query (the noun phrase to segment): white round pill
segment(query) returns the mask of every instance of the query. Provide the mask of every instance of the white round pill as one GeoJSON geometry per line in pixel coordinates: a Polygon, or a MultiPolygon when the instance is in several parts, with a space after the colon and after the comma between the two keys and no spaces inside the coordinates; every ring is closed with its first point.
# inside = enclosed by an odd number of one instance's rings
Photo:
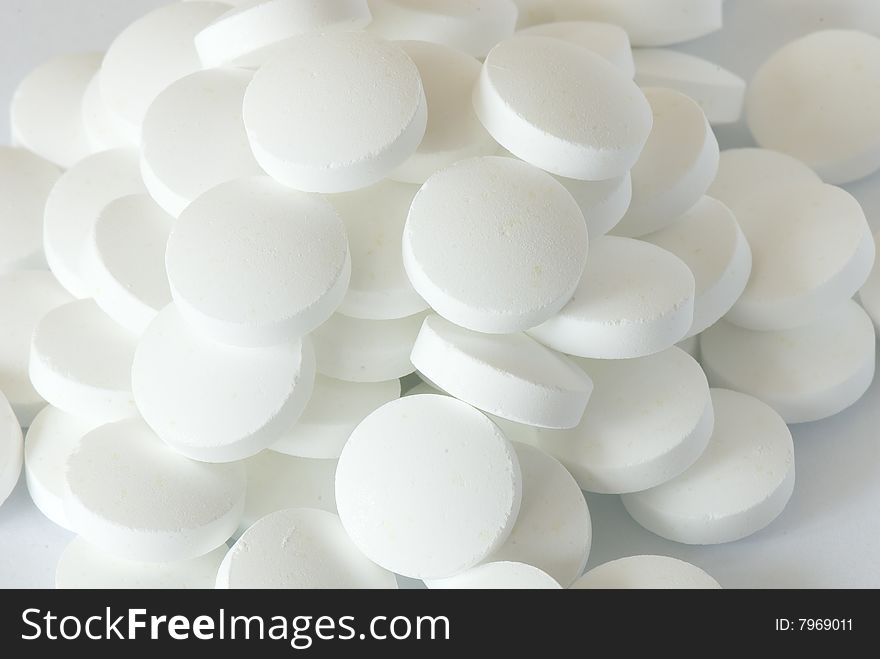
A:
{"type": "Polygon", "coordinates": [[[299,418],[311,395],[315,370],[314,354],[309,338],[265,348],[241,348],[215,343],[193,333],[173,303],[163,310],[149,326],[138,344],[132,367],[132,389],[137,406],[144,418],[163,440],[177,451],[194,459],[212,462],[228,462],[248,457],[271,445],[299,418]]]}
{"type": "Polygon", "coordinates": [[[619,68],[629,78],[634,78],[635,68],[629,38],[625,30],[616,24],[590,21],[561,21],[557,22],[539,24],[519,31],[517,35],[542,36],[556,38],[591,50],[619,68]]]}
{"type": "MultiPolygon", "coordinates": [[[[873,321],[876,328],[880,328],[880,261],[875,261],[874,267],[865,283],[859,291],[858,297],[861,304],[873,321]]],[[[880,252],[880,232],[874,234],[875,247],[875,251],[880,252]]]]}
{"type": "Polygon", "coordinates": [[[22,269],[46,267],[42,244],[42,232],[43,212],[48,195],[61,173],[55,165],[23,149],[0,146],[0,224],[3,238],[0,242],[0,274],[22,269]]]}
{"type": "Polygon", "coordinates": [[[168,240],[165,262],[172,295],[180,312],[194,329],[217,341],[240,346],[267,346],[287,342],[311,331],[327,320],[343,300],[349,281],[351,266],[345,227],[331,205],[318,196],[287,189],[266,177],[251,177],[223,183],[205,193],[188,206],[175,223],[168,240]]]}
{"type": "Polygon", "coordinates": [[[20,82],[13,95],[10,113],[13,142],[62,167],[68,168],[91,152],[85,131],[81,109],[82,101],[88,85],[101,63],[101,53],[82,53],[56,57],[42,64],[31,72],[20,82]]]}
{"type": "Polygon", "coordinates": [[[691,466],[705,449],[713,429],[713,413],[707,380],[699,364],[682,350],[673,347],[656,354],[634,359],[612,360],[577,360],[594,381],[594,394],[579,425],[570,431],[538,431],[537,445],[562,462],[584,490],[602,493],[620,493],[644,490],[667,481],[691,466]]]}
{"type": "Polygon", "coordinates": [[[556,177],[559,182],[567,189],[581,209],[587,224],[589,236],[594,238],[604,235],[613,229],[622,219],[630,205],[632,196],[632,175],[628,172],[624,175],[601,181],[584,181],[562,177],[556,177]]]}
{"type": "Polygon", "coordinates": [[[504,543],[513,528],[519,510],[522,491],[522,476],[514,449],[494,423],[469,405],[446,396],[416,395],[390,402],[369,415],[353,432],[340,457],[336,477],[336,498],[342,523],[354,543],[374,562],[399,574],[413,578],[434,579],[452,576],[478,564],[504,543]]]}
{"type": "Polygon", "coordinates": [[[399,379],[374,382],[347,382],[318,374],[316,378],[312,395],[302,415],[292,427],[286,430],[270,448],[274,451],[307,458],[330,459],[338,458],[352,431],[368,415],[386,403],[399,398],[401,389],[399,379]]]}
{"type": "Polygon", "coordinates": [[[459,162],[433,175],[416,194],[405,226],[403,240],[404,267],[414,287],[439,315],[465,328],[487,333],[510,333],[533,327],[551,317],[569,301],[586,264],[588,243],[587,230],[582,213],[570,194],[550,175],[513,158],[483,157],[459,162]]]}
{"type": "Polygon", "coordinates": [[[71,301],[69,294],[60,286],[50,272],[43,270],[22,270],[0,276],[0,389],[8,400],[22,427],[28,427],[37,413],[45,406],[45,402],[32,386],[28,372],[31,339],[34,329],[43,316],[53,309],[71,301]]]}
{"type": "Polygon", "coordinates": [[[524,424],[552,428],[571,428],[579,423],[592,391],[592,382],[571,360],[545,347],[523,333],[496,335],[483,334],[459,327],[435,314],[425,319],[412,350],[411,359],[413,366],[434,384],[455,397],[489,413],[524,424]]]}
{"type": "Polygon", "coordinates": [[[672,557],[651,555],[639,555],[609,561],[590,570],[571,586],[572,589],[717,589],[721,588],[717,581],[701,569],[691,564],[672,557]]]}
{"type": "Polygon", "coordinates": [[[217,571],[228,549],[223,545],[204,555],[186,560],[160,563],[147,563],[119,558],[100,550],[81,537],[77,537],[69,543],[60,556],[55,573],[55,589],[200,589],[213,588],[217,571]]]}
{"type": "Polygon", "coordinates": [[[234,179],[263,174],[252,153],[242,119],[242,104],[245,90],[252,77],[250,72],[238,69],[214,69],[193,73],[173,83],[161,92],[150,105],[143,120],[140,165],[145,185],[156,202],[175,218],[195,199],[215,186],[234,179]]]}
{"type": "Polygon", "coordinates": [[[400,47],[362,32],[337,32],[296,37],[286,46],[283,53],[259,68],[244,96],[243,117],[254,155],[261,166],[276,180],[297,189],[315,192],[342,192],[361,188],[378,182],[415,152],[425,132],[427,119],[426,100],[418,70],[412,61],[400,47]]]}
{"type": "Polygon", "coordinates": [[[4,502],[15,487],[19,478],[23,462],[23,448],[21,427],[8,401],[0,390],[0,506],[4,502]]]}
{"type": "Polygon", "coordinates": [[[81,160],[60,177],[47,198],[44,213],[43,235],[45,255],[49,267],[60,283],[75,297],[82,298],[90,296],[91,292],[85,280],[82,255],[100,212],[108,203],[123,196],[145,192],[138,165],[137,152],[130,149],[116,149],[97,153],[81,160]]]}
{"type": "Polygon", "coordinates": [[[36,391],[50,404],[71,414],[107,422],[131,417],[137,414],[131,389],[131,368],[137,341],[135,336],[114,322],[91,300],[79,300],[58,307],[48,312],[37,324],[32,335],[29,364],[29,376],[36,391]]]}
{"type": "Polygon", "coordinates": [[[676,478],[649,490],[623,495],[623,503],[629,513],[640,525],[666,539],[688,544],[716,544],[741,539],[766,527],[780,514],[790,498],[795,482],[794,454],[791,434],[782,418],[768,406],[751,396],[724,389],[712,389],[712,400],[715,413],[715,428],[707,448],[694,465],[676,478]]]}
{"type": "Polygon", "coordinates": [[[164,445],[141,419],[129,419],[99,427],[84,436],[77,449],[68,459],[66,473],[69,495],[65,502],[65,511],[72,526],[84,539],[102,550],[121,558],[151,562],[166,562],[190,559],[208,553],[224,543],[236,529],[243,509],[245,496],[245,470],[241,464],[205,464],[188,459],[164,445]]]}
{"type": "Polygon", "coordinates": [[[763,63],[750,83],[746,103],[748,126],[760,146],[788,153],[802,160],[818,172],[826,182],[840,184],[859,179],[880,168],[880,39],[871,34],[852,30],[827,30],[812,33],[788,43],[763,63]]]}
{"type": "Polygon", "coordinates": [[[717,173],[719,162],[719,147],[714,134],[703,112],[695,101],[675,90],[660,88],[649,88],[644,90],[653,111],[654,118],[652,132],[637,162],[632,169],[632,200],[624,217],[615,227],[614,232],[619,235],[638,237],[666,227],[694,205],[706,191],[717,173]]]}
{"type": "Polygon", "coordinates": [[[741,391],[756,397],[776,410],[788,424],[817,420],[836,414],[859,400],[873,381],[875,366],[875,332],[871,320],[860,306],[853,301],[847,300],[828,310],[823,317],[811,324],[793,329],[762,332],[744,329],[723,321],[701,334],[701,360],[712,385],[741,391]]]}
{"type": "Polygon", "coordinates": [[[217,574],[216,587],[224,589],[245,588],[325,589],[336,588],[375,589],[397,589],[395,576],[372,562],[362,554],[347,536],[338,516],[327,511],[305,508],[289,508],[265,516],[248,529],[231,548],[224,559],[217,574]]]}
{"type": "Polygon", "coordinates": [[[696,335],[712,325],[728,312],[743,293],[750,277],[752,262],[751,251],[744,235],[730,209],[714,198],[705,196],[672,224],[661,230],[643,237],[645,241],[650,242],[676,255],[687,265],[694,275],[696,284],[696,293],[694,305],[694,320],[689,332],[691,336],[696,335]]]}
{"type": "Polygon", "coordinates": [[[98,69],[87,86],[82,99],[81,111],[83,124],[88,144],[91,152],[96,153],[100,151],[135,145],[134,137],[128,133],[120,119],[109,110],[101,94],[100,71],[98,69]]]}
{"type": "Polygon", "coordinates": [[[791,188],[804,187],[814,184],[820,184],[821,180],[815,172],[802,162],[788,155],[773,150],[754,148],[736,148],[724,150],[720,155],[718,172],[711,186],[708,194],[721,200],[733,210],[735,214],[746,211],[753,205],[761,203],[763,199],[786,193],[791,188]]]}
{"type": "Polygon", "coordinates": [[[430,589],[484,589],[501,590],[505,589],[520,590],[545,589],[558,589],[563,588],[553,577],[539,568],[526,563],[507,561],[495,561],[482,564],[451,577],[435,580],[425,580],[430,589]]]}
{"type": "Polygon", "coordinates": [[[487,57],[473,95],[473,103],[478,117],[495,140],[519,158],[557,175],[586,180],[602,180],[622,175],[634,165],[651,131],[652,118],[651,107],[635,83],[611,63],[587,49],[551,37],[517,36],[496,45],[487,57]]]}
{"type": "Polygon", "coordinates": [[[558,351],[577,356],[601,359],[616,359],[640,357],[665,350],[686,336],[693,322],[695,287],[694,277],[687,265],[676,256],[652,244],[627,238],[607,236],[592,240],[587,266],[572,299],[558,314],[529,332],[537,340],[558,351]]]}

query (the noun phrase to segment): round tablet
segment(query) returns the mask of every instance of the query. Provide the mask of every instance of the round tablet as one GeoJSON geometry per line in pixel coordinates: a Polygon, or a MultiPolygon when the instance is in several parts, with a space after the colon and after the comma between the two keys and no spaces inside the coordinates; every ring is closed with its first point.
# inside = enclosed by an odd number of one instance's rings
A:
{"type": "Polygon", "coordinates": [[[178,2],[157,8],[133,22],[118,35],[107,50],[101,69],[101,95],[108,108],[133,142],[139,142],[141,125],[148,108],[159,93],[175,81],[202,68],[193,40],[196,34],[212,21],[230,8],[227,3],[199,1],[195,2],[178,2]]]}
{"type": "Polygon", "coordinates": [[[632,50],[635,66],[635,82],[642,87],[664,87],[674,89],[693,99],[701,108],[711,125],[737,122],[741,116],[746,92],[746,82],[738,76],[714,63],[695,56],[670,49],[654,48],[644,48],[632,50]]]}
{"type": "Polygon", "coordinates": [[[624,218],[615,226],[615,234],[638,237],[668,226],[695,204],[706,191],[716,175],[719,164],[719,147],[714,134],[703,112],[695,101],[675,90],[660,88],[649,88],[644,91],[654,113],[653,130],[637,162],[632,169],[632,200],[624,218]]]}
{"type": "Polygon", "coordinates": [[[289,508],[265,516],[248,529],[232,547],[224,558],[217,575],[216,587],[223,589],[248,588],[322,589],[341,588],[364,589],[397,589],[397,583],[394,575],[375,564],[362,554],[348,537],[337,515],[321,510],[306,508],[289,508]]]}
{"type": "Polygon", "coordinates": [[[212,462],[228,462],[251,456],[270,445],[299,418],[312,392],[315,366],[313,349],[308,338],[267,348],[241,348],[215,343],[194,334],[184,321],[174,304],[163,310],[149,326],[138,344],[132,367],[132,389],[137,406],[143,417],[164,441],[178,451],[194,459],[212,462]]]}
{"type": "Polygon", "coordinates": [[[18,421],[8,401],[0,390],[0,506],[3,503],[16,486],[22,468],[23,460],[22,431],[18,421]]]}
{"type": "Polygon", "coordinates": [[[28,372],[31,339],[34,329],[43,316],[51,310],[71,301],[71,297],[57,282],[50,272],[43,270],[24,270],[0,275],[0,389],[9,401],[22,427],[28,427],[36,414],[45,406],[45,402],[32,386],[28,372]]]}
{"type": "Polygon", "coordinates": [[[91,292],[86,284],[83,270],[82,255],[86,244],[101,210],[110,202],[122,196],[145,192],[138,164],[138,153],[133,149],[115,149],[94,154],[85,158],[68,170],[60,177],[47,198],[44,212],[43,237],[45,254],[48,265],[60,283],[75,297],[82,298],[90,296],[91,292]]]}
{"type": "Polygon", "coordinates": [[[233,179],[259,175],[263,173],[253,156],[242,121],[242,102],[246,88],[252,77],[252,72],[237,69],[215,69],[193,73],[173,83],[158,95],[149,107],[143,120],[140,165],[145,185],[156,202],[170,214],[176,217],[195,199],[216,185],[233,179]]]}
{"type": "Polygon", "coordinates": [[[437,313],[462,327],[488,333],[510,333],[533,327],[551,317],[569,301],[586,264],[588,243],[587,230],[581,211],[570,194],[550,175],[526,163],[511,158],[483,157],[459,162],[433,175],[416,194],[403,232],[403,263],[414,288],[437,313]]]}
{"type": "Polygon", "coordinates": [[[338,458],[352,431],[368,415],[386,403],[399,398],[401,389],[399,379],[374,382],[348,382],[321,375],[317,375],[313,393],[302,415],[293,426],[286,430],[278,440],[270,446],[272,450],[294,456],[323,459],[338,458]]]}
{"type": "Polygon", "coordinates": [[[484,334],[463,329],[435,314],[425,319],[412,350],[411,359],[413,366],[433,383],[453,396],[489,413],[528,425],[552,428],[571,428],[579,423],[592,391],[592,382],[575,364],[522,333],[495,335],[484,334]]]}
{"type": "Polygon", "coordinates": [[[43,212],[48,195],[61,173],[55,165],[23,149],[0,146],[0,225],[3,229],[3,239],[0,243],[0,274],[16,270],[45,267],[42,243],[42,232],[43,212]]]}
{"type": "Polygon", "coordinates": [[[579,426],[569,431],[538,431],[537,445],[561,461],[576,479],[582,490],[614,494],[644,490],[670,480],[691,466],[704,450],[712,433],[714,417],[707,380],[699,364],[681,349],[673,347],[659,353],[641,358],[617,360],[577,360],[594,381],[594,393],[579,426]]]}
{"type": "Polygon", "coordinates": [[[864,177],[880,168],[880,39],[868,33],[851,30],[827,30],[813,33],[793,41],[781,48],[762,64],[749,85],[746,108],[749,127],[759,145],[793,155],[815,169],[826,182],[841,184],[864,177]]]}
{"type": "Polygon", "coordinates": [[[723,321],[701,334],[702,363],[713,386],[726,387],[752,395],[774,408],[789,424],[818,420],[838,413],[860,399],[872,382],[875,368],[875,331],[870,318],[856,302],[848,300],[828,310],[823,317],[811,324],[793,329],[761,332],[744,329],[723,321]]]}
{"type": "Polygon", "coordinates": [[[651,107],[635,83],[615,66],[590,50],[555,38],[534,36],[517,36],[496,45],[487,57],[473,95],[473,103],[478,117],[495,140],[518,157],[557,175],[586,180],[602,180],[622,175],[634,165],[651,131],[652,118],[651,107]]]}
{"type": "MultiPolygon", "coordinates": [[[[859,291],[859,300],[863,307],[874,322],[876,328],[880,328],[880,262],[875,261],[874,267],[865,283],[859,291]]],[[[880,232],[874,234],[875,247],[875,251],[880,252],[880,232]]]]}
{"type": "Polygon", "coordinates": [[[513,0],[370,0],[373,18],[368,30],[389,40],[411,40],[438,43],[481,58],[497,43],[513,34],[516,25],[518,10],[513,0]]]}
{"type": "Polygon", "coordinates": [[[219,342],[242,346],[267,346],[287,342],[311,331],[328,319],[342,301],[348,287],[351,265],[345,227],[332,206],[320,197],[288,189],[265,177],[252,177],[226,182],[208,191],[186,208],[174,225],[168,240],[165,262],[172,295],[181,313],[193,328],[219,342]]]}
{"type": "Polygon", "coordinates": [[[342,452],[336,473],[336,498],[342,523],[351,539],[369,558],[387,569],[411,578],[434,579],[452,576],[478,564],[504,543],[514,526],[520,506],[523,479],[513,447],[491,420],[465,403],[446,396],[420,395],[403,397],[376,410],[356,428],[342,452]]]}
{"type": "Polygon", "coordinates": [[[135,416],[137,412],[131,389],[131,368],[137,341],[135,336],[114,322],[91,300],[78,300],[50,310],[37,324],[32,337],[29,364],[29,376],[36,391],[50,404],[71,414],[107,422],[135,416]]]}
{"type": "Polygon", "coordinates": [[[763,199],[788,193],[789,188],[805,187],[814,184],[820,184],[821,180],[815,172],[799,160],[779,152],[766,149],[752,148],[725,149],[720,155],[718,172],[707,194],[720,200],[730,207],[735,214],[745,214],[752,205],[761,203],[763,199]]]}
{"type": "Polygon", "coordinates": [[[737,540],[757,532],[772,522],[782,511],[790,498],[795,480],[794,455],[791,435],[782,418],[768,406],[751,396],[724,389],[712,389],[712,400],[715,413],[715,428],[707,448],[696,462],[680,476],[646,491],[622,495],[622,500],[629,514],[643,527],[669,540],[689,544],[715,544],[737,540]]]}
{"type": "Polygon", "coordinates": [[[457,575],[443,579],[425,581],[430,589],[490,589],[494,590],[509,589],[520,590],[543,589],[561,589],[560,584],[551,576],[537,567],[525,563],[506,561],[496,561],[479,565],[457,575]]]}
{"type": "Polygon", "coordinates": [[[311,0],[245,0],[220,16],[205,27],[195,37],[195,46],[205,67],[228,65],[251,67],[259,67],[286,45],[289,39],[304,33],[321,33],[335,31],[361,30],[371,21],[371,14],[367,0],[335,0],[331,2],[315,2],[311,0]]]}
{"type": "Polygon", "coordinates": [[[618,224],[625,214],[630,205],[632,194],[632,175],[628,172],[624,175],[601,181],[584,181],[562,177],[557,177],[558,181],[567,189],[581,209],[587,224],[589,237],[598,237],[606,234],[618,224]]]}
{"type": "Polygon", "coordinates": [[[125,147],[133,145],[132,136],[127,133],[119,118],[110,112],[101,95],[100,70],[97,70],[87,86],[82,99],[81,112],[85,132],[90,151],[94,153],[105,150],[125,147]]]}
{"type": "Polygon", "coordinates": [[[244,96],[243,117],[253,152],[260,165],[276,180],[297,189],[316,192],[343,192],[368,186],[381,180],[415,152],[425,132],[427,119],[426,100],[418,70],[412,61],[400,47],[362,32],[336,32],[298,37],[285,46],[284,54],[270,60],[257,71],[244,96]]]}
{"type": "Polygon", "coordinates": [[[180,561],[203,555],[223,544],[235,531],[243,510],[246,484],[244,467],[239,464],[205,464],[188,459],[164,445],[141,419],[130,419],[101,426],[85,435],[76,450],[68,459],[66,473],[69,495],[65,502],[65,510],[73,528],[88,542],[117,557],[150,562],[180,561]]]}
{"type": "Polygon", "coordinates": [[[381,382],[405,376],[414,370],[410,360],[410,354],[427,311],[400,319],[388,320],[364,320],[352,318],[339,314],[334,315],[311,335],[315,348],[318,371],[324,375],[349,382],[366,383],[381,382]]]}
{"type": "Polygon", "coordinates": [[[652,244],[627,238],[604,236],[592,241],[587,266],[571,301],[554,317],[528,332],[540,342],[558,351],[577,356],[602,359],[634,358],[659,352],[673,345],[686,336],[693,322],[695,287],[694,277],[687,265],[676,256],[652,244]]]}
{"type": "Polygon", "coordinates": [[[88,85],[101,63],[101,53],[82,53],[56,57],[42,64],[31,72],[20,82],[13,95],[10,111],[11,129],[14,143],[64,168],[70,167],[91,152],[84,128],[81,110],[82,100],[88,85]]]}
{"type": "Polygon", "coordinates": [[[680,257],[695,275],[696,293],[694,305],[694,320],[689,332],[691,336],[699,333],[712,325],[728,312],[744,291],[750,277],[752,261],[750,248],[732,212],[721,201],[705,196],[671,225],[642,238],[680,257]]]}
{"type": "Polygon", "coordinates": [[[186,560],[161,563],[148,563],[118,558],[99,549],[80,537],[76,537],[67,546],[61,555],[56,567],[55,589],[200,589],[213,588],[217,571],[228,549],[223,545],[204,555],[186,560]]]}
{"type": "Polygon", "coordinates": [[[404,269],[402,253],[402,235],[409,209],[418,187],[386,180],[374,186],[356,191],[329,196],[328,199],[345,224],[351,257],[351,275],[348,289],[338,311],[346,316],[374,320],[383,320],[401,318],[426,310],[428,304],[415,292],[404,269]]]}
{"type": "Polygon", "coordinates": [[[721,588],[717,581],[701,569],[691,564],[672,557],[651,555],[642,555],[622,558],[599,565],[586,573],[571,586],[572,589],[717,589],[721,588]]]}
{"type": "Polygon", "coordinates": [[[48,404],[34,419],[27,432],[24,448],[24,466],[29,494],[36,507],[50,520],[60,526],[71,529],[64,510],[64,501],[67,495],[65,470],[67,460],[78,446],[82,436],[106,422],[69,414],[48,404]]]}
{"type": "Polygon", "coordinates": [[[619,68],[629,78],[633,78],[635,71],[632,52],[628,35],[620,26],[609,23],[586,21],[562,21],[539,24],[519,31],[518,35],[542,36],[560,39],[591,50],[619,68]]]}
{"type": "Polygon", "coordinates": [[[473,88],[480,74],[481,64],[476,58],[450,47],[424,41],[405,41],[398,44],[416,64],[424,87],[428,112],[426,131],[416,152],[389,174],[391,178],[405,182],[422,184],[436,171],[465,158],[495,154],[498,146],[476,117],[470,100],[473,88]]]}
{"type": "Polygon", "coordinates": [[[98,306],[119,324],[135,334],[141,334],[159,311],[172,300],[165,269],[165,250],[173,218],[157,206],[147,194],[125,196],[111,202],[101,210],[84,250],[83,259],[86,282],[98,306]]]}

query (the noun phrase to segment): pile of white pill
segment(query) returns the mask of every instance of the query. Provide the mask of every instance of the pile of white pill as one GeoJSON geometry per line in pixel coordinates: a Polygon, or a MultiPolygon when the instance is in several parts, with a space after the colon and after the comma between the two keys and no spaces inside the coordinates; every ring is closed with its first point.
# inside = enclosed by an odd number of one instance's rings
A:
{"type": "Polygon", "coordinates": [[[880,268],[874,268],[876,244],[859,203],[839,185],[880,170],[880,38],[833,29],[799,38],[770,57],[750,84],[712,63],[666,47],[721,29],[722,0],[197,0],[164,5],[124,28],[105,52],[56,57],[22,79],[11,102],[13,147],[0,147],[0,504],[23,473],[33,502],[46,517],[76,534],[57,565],[56,587],[397,588],[397,574],[436,588],[718,588],[717,581],[694,565],[665,556],[622,556],[584,574],[595,530],[583,491],[619,496],[636,523],[672,542],[705,545],[737,541],[770,525],[785,508],[795,484],[795,452],[788,424],[824,419],[856,403],[874,379],[876,326],[880,325],[880,268]],[[737,121],[744,112],[759,147],[720,151],[713,126],[737,121]]]}

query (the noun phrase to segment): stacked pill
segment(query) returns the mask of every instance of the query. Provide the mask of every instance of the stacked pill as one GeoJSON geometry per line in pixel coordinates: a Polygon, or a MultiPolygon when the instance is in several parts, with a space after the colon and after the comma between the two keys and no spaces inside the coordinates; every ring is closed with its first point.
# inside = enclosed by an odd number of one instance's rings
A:
{"type": "Polygon", "coordinates": [[[694,565],[663,556],[626,556],[584,572],[595,532],[584,492],[618,495],[635,523],[673,542],[705,545],[737,541],[770,525],[786,506],[795,484],[795,452],[788,425],[835,415],[862,397],[873,379],[880,296],[875,241],[859,203],[838,185],[880,167],[880,40],[864,33],[822,32],[795,42],[770,58],[752,85],[712,63],[666,47],[721,29],[721,0],[251,0],[234,4],[197,0],[158,8],[124,29],[106,51],[51,59],[22,80],[11,105],[15,147],[0,147],[0,503],[24,471],[32,501],[46,517],[76,534],[57,566],[57,587],[397,588],[396,574],[433,588],[715,588],[718,582],[694,565]],[[738,120],[744,105],[759,148],[720,149],[712,126],[738,120]],[[831,109],[787,120],[805,98],[831,109]]]}

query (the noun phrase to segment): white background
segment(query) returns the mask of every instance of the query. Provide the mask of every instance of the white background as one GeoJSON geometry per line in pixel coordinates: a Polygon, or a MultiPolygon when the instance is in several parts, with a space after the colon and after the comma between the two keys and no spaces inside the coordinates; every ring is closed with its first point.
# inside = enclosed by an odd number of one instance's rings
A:
{"type": "MultiPolygon", "coordinates": [[[[672,555],[697,564],[717,578],[724,587],[880,587],[880,383],[876,383],[856,406],[832,419],[794,427],[797,479],[793,500],[780,518],[764,531],[736,543],[712,547],[690,547],[668,542],[642,529],[629,519],[617,496],[587,495],[593,519],[594,538],[590,567],[622,556],[649,553],[672,555]]],[[[18,81],[30,68],[59,53],[105,49],[115,34],[135,17],[166,2],[159,0],[0,0],[0,143],[8,143],[8,102],[18,81]]],[[[880,0],[726,0],[724,31],[678,47],[713,60],[749,79],[761,61],[786,41],[814,30],[835,27],[859,28],[880,35],[880,0]]],[[[0,587],[52,587],[55,561],[71,535],[47,522],[29,501],[23,478],[15,492],[0,509],[0,587]]],[[[880,229],[880,174],[847,187],[862,203],[873,228],[880,229]]],[[[747,129],[741,124],[717,130],[722,148],[751,144],[747,129]]]]}

